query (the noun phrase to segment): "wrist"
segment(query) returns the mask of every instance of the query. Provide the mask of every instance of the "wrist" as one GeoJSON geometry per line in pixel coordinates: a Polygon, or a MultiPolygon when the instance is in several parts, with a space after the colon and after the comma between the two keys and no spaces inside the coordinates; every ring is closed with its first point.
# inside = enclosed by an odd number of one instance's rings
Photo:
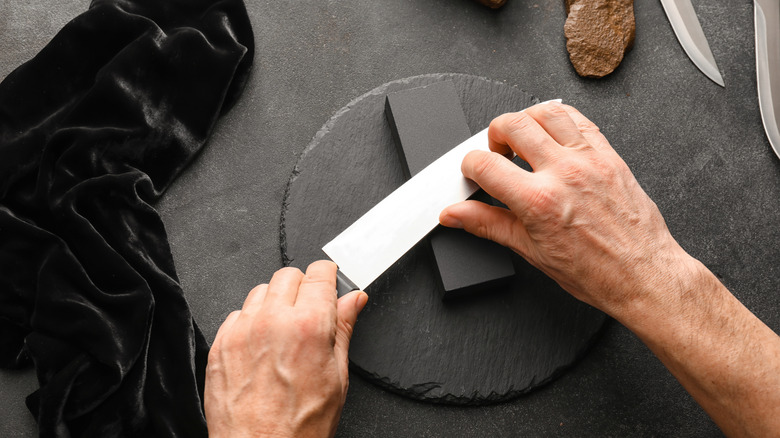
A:
{"type": "Polygon", "coordinates": [[[674,251],[658,255],[655,265],[643,273],[637,282],[632,284],[631,298],[623,302],[612,316],[637,335],[647,343],[652,343],[654,339],[682,334],[697,328],[690,326],[700,319],[701,314],[724,298],[723,292],[725,288],[715,276],[704,265],[678,246],[674,251]]]}
{"type": "Polygon", "coordinates": [[[697,301],[701,293],[711,291],[713,283],[719,283],[712,273],[702,264],[682,249],[676,242],[672,241],[667,250],[655,252],[645,260],[635,263],[632,269],[626,275],[620,286],[623,290],[618,296],[623,297],[618,302],[610,303],[607,313],[640,336],[647,330],[657,330],[662,322],[689,310],[691,301],[697,301]]]}

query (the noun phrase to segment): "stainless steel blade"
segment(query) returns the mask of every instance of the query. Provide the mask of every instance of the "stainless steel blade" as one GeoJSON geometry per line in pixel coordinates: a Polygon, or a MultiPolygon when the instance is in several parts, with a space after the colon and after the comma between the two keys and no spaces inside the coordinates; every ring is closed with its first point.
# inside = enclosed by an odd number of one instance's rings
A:
{"type": "Polygon", "coordinates": [[[757,69],[758,98],[763,124],[770,144],[778,157],[780,157],[780,2],[776,0],[755,0],[754,6],[755,10],[755,29],[757,69]]]}
{"type": "MultiPolygon", "coordinates": [[[[394,191],[323,247],[323,251],[340,267],[337,276],[337,289],[340,296],[354,289],[365,289],[378,277],[439,224],[438,219],[441,211],[447,206],[465,200],[480,188],[462,175],[461,164],[467,153],[476,150],[489,150],[488,139],[488,129],[486,128],[455,147],[432,163],[394,191]]],[[[560,98],[540,103],[561,102],[560,98]]]]}
{"type": "Polygon", "coordinates": [[[477,185],[463,176],[461,172],[461,163],[468,152],[475,150],[489,150],[486,128],[445,154],[390,194],[330,242],[323,247],[323,251],[338,265],[340,270],[360,289],[364,289],[435,227],[438,223],[439,214],[445,207],[468,198],[478,189],[477,185]]]}
{"type": "Polygon", "coordinates": [[[660,0],[678,40],[686,53],[695,65],[709,78],[720,86],[725,86],[718,68],[700,24],[690,0],[660,0]]]}

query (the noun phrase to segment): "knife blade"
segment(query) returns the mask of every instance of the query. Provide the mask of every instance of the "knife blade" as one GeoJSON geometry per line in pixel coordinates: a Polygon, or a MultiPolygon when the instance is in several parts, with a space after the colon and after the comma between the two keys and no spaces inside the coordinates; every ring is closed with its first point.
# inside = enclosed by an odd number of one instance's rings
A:
{"type": "Polygon", "coordinates": [[[323,250],[339,267],[341,274],[338,279],[350,287],[364,289],[412,247],[423,238],[437,225],[440,212],[447,206],[466,199],[478,190],[478,185],[463,177],[460,168],[463,159],[471,150],[489,150],[486,128],[443,155],[381,201],[335,238],[324,246],[323,250]]]}
{"type": "Polygon", "coordinates": [[[355,289],[365,290],[369,285],[439,224],[439,214],[445,207],[467,199],[479,189],[478,185],[462,175],[461,166],[464,157],[473,150],[488,150],[488,129],[486,128],[444,154],[391,193],[322,248],[326,255],[338,265],[337,288],[339,297],[355,289]]]}
{"type": "Polygon", "coordinates": [[[771,146],[778,157],[780,157],[780,9],[780,3],[776,0],[755,0],[754,4],[755,24],[755,42],[756,50],[758,98],[761,115],[766,134],[771,146]]]}
{"type": "Polygon", "coordinates": [[[660,0],[675,34],[682,47],[690,59],[706,76],[719,85],[723,87],[724,83],[712,53],[690,0],[660,0]]]}

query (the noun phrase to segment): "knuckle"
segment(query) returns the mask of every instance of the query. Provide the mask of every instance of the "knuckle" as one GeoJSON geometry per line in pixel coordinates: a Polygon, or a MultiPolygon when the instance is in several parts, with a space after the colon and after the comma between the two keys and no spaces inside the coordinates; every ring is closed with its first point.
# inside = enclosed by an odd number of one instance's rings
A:
{"type": "Polygon", "coordinates": [[[320,339],[328,332],[326,319],[323,314],[312,309],[307,309],[298,311],[294,321],[294,325],[297,335],[301,339],[320,339]]]}
{"type": "Polygon", "coordinates": [[[540,117],[543,117],[547,119],[550,119],[562,117],[569,117],[568,113],[564,107],[560,104],[556,103],[550,103],[536,107],[540,117]]]}
{"type": "Polygon", "coordinates": [[[338,332],[346,336],[346,340],[350,340],[353,333],[354,328],[353,324],[348,321],[344,319],[339,319],[337,325],[338,323],[338,332]]]}
{"type": "Polygon", "coordinates": [[[228,354],[235,351],[240,348],[241,343],[239,337],[232,335],[227,335],[222,338],[219,344],[213,346],[209,354],[209,362],[213,353],[216,357],[220,357],[224,354],[228,354]]]}
{"type": "Polygon", "coordinates": [[[525,123],[530,124],[541,122],[547,122],[562,118],[569,118],[568,114],[562,105],[554,102],[552,102],[545,104],[538,104],[527,109],[523,112],[526,117],[526,119],[517,126],[524,128],[526,127],[525,123]]]}
{"type": "Polygon", "coordinates": [[[532,117],[526,112],[520,112],[518,113],[514,113],[506,122],[506,131],[510,133],[521,133],[526,131],[532,127],[535,123],[532,117]]]}
{"type": "Polygon", "coordinates": [[[210,349],[208,355],[207,360],[207,364],[209,365],[217,363],[222,353],[222,343],[214,343],[210,349]]]}
{"type": "Polygon", "coordinates": [[[222,373],[225,367],[225,362],[230,360],[223,357],[224,353],[219,347],[213,348],[209,352],[207,359],[206,375],[207,379],[212,378],[222,373]]]}
{"type": "Polygon", "coordinates": [[[547,217],[554,208],[556,204],[556,197],[552,191],[546,187],[540,187],[533,191],[533,192],[529,197],[528,210],[533,216],[540,217],[547,217]]]}
{"type": "Polygon", "coordinates": [[[473,233],[486,239],[493,240],[493,235],[492,228],[485,223],[481,222],[477,224],[475,229],[473,233]]]}
{"type": "Polygon", "coordinates": [[[585,183],[586,178],[586,170],[581,162],[577,160],[568,159],[560,161],[558,170],[562,178],[568,183],[577,186],[585,183]]]}
{"type": "Polygon", "coordinates": [[[489,175],[495,171],[498,165],[497,154],[493,153],[480,153],[476,159],[472,161],[471,175],[472,179],[478,181],[489,175]]]}
{"type": "Polygon", "coordinates": [[[587,132],[598,133],[600,132],[600,128],[598,126],[591,122],[586,120],[581,120],[576,123],[576,125],[579,130],[583,132],[587,132]]]}
{"type": "Polygon", "coordinates": [[[223,369],[222,364],[216,357],[212,357],[211,352],[208,357],[208,360],[205,373],[207,380],[211,380],[215,378],[223,373],[223,369]]]}
{"type": "Polygon", "coordinates": [[[307,275],[303,278],[302,283],[314,289],[318,289],[324,291],[335,290],[334,285],[334,280],[321,276],[313,276],[307,275]]]}
{"type": "Polygon", "coordinates": [[[611,183],[621,179],[630,174],[630,170],[619,162],[610,159],[606,160],[600,158],[595,160],[591,163],[591,167],[595,172],[597,176],[602,182],[611,183]]]}
{"type": "Polygon", "coordinates": [[[505,113],[497,117],[492,120],[489,127],[492,129],[498,129],[500,130],[512,120],[517,117],[523,115],[523,111],[517,112],[505,113]]]}

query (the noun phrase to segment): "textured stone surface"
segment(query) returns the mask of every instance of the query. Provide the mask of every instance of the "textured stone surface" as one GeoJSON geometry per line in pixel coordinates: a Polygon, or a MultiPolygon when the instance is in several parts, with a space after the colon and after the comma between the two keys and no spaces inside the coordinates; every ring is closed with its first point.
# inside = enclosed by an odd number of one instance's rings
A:
{"type": "Polygon", "coordinates": [[[414,176],[449,150],[472,136],[456,89],[451,81],[446,80],[419,87],[411,88],[387,94],[384,110],[404,172],[407,178],[414,176]]]}
{"type": "Polygon", "coordinates": [[[564,0],[565,6],[565,10],[567,15],[569,14],[571,6],[578,0],[564,0]]]}
{"type": "Polygon", "coordinates": [[[578,74],[584,77],[599,78],[607,75],[613,72],[623,60],[625,52],[632,48],[635,36],[635,24],[633,0],[566,0],[567,19],[564,27],[564,31],[567,41],[566,46],[569,53],[571,62],[578,74]]]}
{"type": "MultiPolygon", "coordinates": [[[[406,178],[413,176],[457,145],[469,138],[471,134],[457,91],[453,83],[449,80],[387,94],[385,105],[385,113],[406,178]]],[[[508,249],[491,241],[479,238],[462,230],[438,226],[427,238],[433,255],[435,267],[442,285],[444,299],[456,298],[473,293],[487,292],[510,279],[515,273],[508,249]]],[[[479,191],[474,197],[485,198],[483,202],[493,201],[484,191],[479,191]]]]}
{"type": "MultiPolygon", "coordinates": [[[[570,297],[558,285],[515,255],[516,274],[512,280],[489,291],[443,302],[436,266],[425,241],[421,242],[367,288],[370,299],[357,324],[350,348],[350,359],[356,370],[374,382],[411,398],[458,404],[481,404],[507,400],[551,381],[577,360],[594,340],[606,317],[602,313],[570,297]]],[[[528,94],[503,84],[468,75],[438,74],[420,76],[388,83],[354,100],[341,110],[321,129],[296,165],[284,204],[281,227],[284,257],[294,266],[302,268],[323,256],[320,248],[404,181],[404,165],[397,155],[390,127],[384,115],[385,94],[450,79],[454,83],[472,132],[484,129],[490,120],[501,113],[523,109],[537,101],[528,94]]]]}

